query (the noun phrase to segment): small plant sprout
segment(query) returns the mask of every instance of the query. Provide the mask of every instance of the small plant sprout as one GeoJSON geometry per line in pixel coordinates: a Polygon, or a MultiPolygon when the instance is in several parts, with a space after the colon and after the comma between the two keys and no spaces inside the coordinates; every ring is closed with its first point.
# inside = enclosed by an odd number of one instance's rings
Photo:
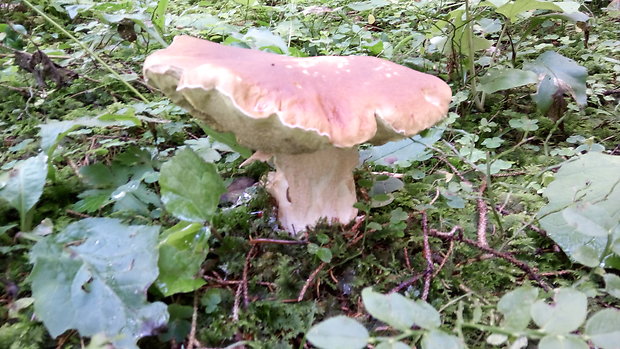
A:
{"type": "Polygon", "coordinates": [[[368,142],[375,145],[413,135],[433,125],[446,115],[451,97],[451,88],[440,79],[375,57],[358,56],[288,57],[260,51],[226,46],[187,36],[177,36],[172,45],[149,56],[144,65],[144,73],[149,84],[153,85],[197,118],[219,131],[234,132],[239,143],[273,157],[276,171],[269,176],[268,189],[278,202],[279,218],[284,228],[294,235],[315,224],[321,218],[348,224],[358,212],[353,206],[356,201],[355,187],[352,171],[358,163],[357,145],[368,142]]]}

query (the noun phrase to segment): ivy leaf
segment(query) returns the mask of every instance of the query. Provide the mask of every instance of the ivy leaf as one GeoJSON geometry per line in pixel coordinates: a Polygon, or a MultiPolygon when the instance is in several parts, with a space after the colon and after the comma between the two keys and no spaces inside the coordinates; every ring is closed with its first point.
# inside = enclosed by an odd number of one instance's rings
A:
{"type": "Polygon", "coordinates": [[[413,301],[397,293],[383,295],[372,290],[369,286],[362,291],[362,297],[365,308],[372,316],[380,320],[397,329],[404,330],[408,329],[415,324],[420,327],[426,329],[433,329],[438,327],[441,323],[439,313],[430,305],[422,300],[413,301]]]}
{"type": "Polygon", "coordinates": [[[153,334],[159,328],[166,325],[168,318],[166,305],[160,302],[150,303],[146,302],[146,291],[158,274],[156,242],[159,228],[155,226],[124,225],[119,220],[106,218],[89,218],[71,224],[58,234],[49,236],[41,240],[32,248],[31,259],[34,266],[31,276],[33,296],[35,300],[35,313],[43,322],[52,336],[56,337],[69,329],[77,329],[82,336],[93,336],[101,332],[113,339],[115,346],[125,348],[138,348],[135,343],[139,338],[153,334]]]}
{"type": "Polygon", "coordinates": [[[177,152],[174,157],[162,165],[159,181],[161,187],[162,201],[169,212],[179,219],[190,222],[203,222],[208,220],[214,213],[217,208],[220,196],[224,193],[226,189],[221,178],[217,173],[215,165],[205,161],[189,148],[185,148],[177,152]]]}
{"type": "Polygon", "coordinates": [[[613,349],[618,347],[618,343],[620,343],[620,310],[611,308],[607,308],[595,313],[587,322],[585,328],[585,332],[591,339],[595,346],[599,347],[602,349],[613,349]]]}
{"type": "Polygon", "coordinates": [[[369,338],[369,334],[365,327],[355,320],[344,316],[337,316],[326,320],[312,327],[307,334],[307,339],[315,346],[322,349],[360,349],[366,347],[369,338]]]}
{"type": "Polygon", "coordinates": [[[547,51],[539,56],[536,60],[524,66],[524,69],[532,71],[538,75],[539,81],[536,94],[532,96],[540,111],[547,112],[553,103],[556,97],[561,97],[565,92],[570,94],[577,103],[581,106],[585,106],[587,102],[586,87],[587,69],[572,60],[552,51],[547,51]]]}
{"type": "Polygon", "coordinates": [[[538,78],[537,74],[531,71],[516,69],[498,69],[487,72],[480,80],[480,90],[486,93],[493,93],[497,91],[505,90],[529,84],[534,84],[538,82],[538,78]]]}
{"type": "Polygon", "coordinates": [[[24,216],[38,201],[43,191],[48,170],[47,157],[44,153],[40,153],[39,155],[17,162],[15,166],[7,172],[0,174],[0,198],[5,200],[20,213],[20,216],[24,216]]]}
{"type": "Polygon", "coordinates": [[[580,263],[591,267],[605,261],[604,251],[606,251],[609,238],[617,239],[616,232],[612,237],[602,231],[614,231],[619,229],[612,227],[620,221],[620,188],[620,179],[617,175],[620,171],[620,157],[591,152],[577,157],[563,165],[555,175],[555,179],[546,189],[543,195],[548,198],[549,203],[538,212],[539,221],[541,225],[570,258],[580,263]],[[584,221],[580,221],[582,216],[593,224],[588,224],[584,221]],[[574,217],[575,212],[580,217],[574,217]]]}
{"type": "Polygon", "coordinates": [[[586,295],[579,291],[571,288],[561,288],[556,290],[554,298],[554,304],[550,305],[541,300],[534,303],[531,307],[531,316],[535,323],[544,331],[551,334],[567,334],[579,328],[586,319],[587,311],[587,299],[586,295]]]}

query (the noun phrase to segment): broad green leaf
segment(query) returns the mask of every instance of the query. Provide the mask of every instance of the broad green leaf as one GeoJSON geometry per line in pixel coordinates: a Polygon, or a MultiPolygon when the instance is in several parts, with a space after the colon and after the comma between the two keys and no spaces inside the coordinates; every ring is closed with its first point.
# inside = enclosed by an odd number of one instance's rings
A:
{"type": "Polygon", "coordinates": [[[389,341],[384,341],[375,346],[375,349],[409,349],[412,348],[408,345],[400,341],[395,341],[391,340],[389,341]]]}
{"type": "Polygon", "coordinates": [[[620,170],[620,157],[591,152],[576,157],[562,166],[555,176],[555,180],[547,187],[543,195],[550,200],[548,204],[539,211],[538,215],[541,225],[570,258],[578,262],[591,267],[599,264],[607,247],[609,235],[603,236],[586,235],[576,229],[584,224],[567,221],[563,212],[571,207],[594,223],[610,230],[620,222],[620,188],[618,174],[620,170]]]}
{"type": "Polygon", "coordinates": [[[546,112],[551,106],[554,100],[554,96],[560,96],[565,92],[569,93],[579,105],[583,106],[587,103],[586,88],[587,69],[572,60],[552,51],[547,51],[539,56],[536,60],[525,65],[523,69],[532,71],[538,75],[539,83],[536,94],[532,96],[538,107],[542,112],[546,112]]]}
{"type": "Polygon", "coordinates": [[[594,344],[602,349],[617,349],[620,342],[620,310],[611,308],[607,308],[595,313],[587,322],[585,328],[585,332],[591,339],[594,344]]]}
{"type": "Polygon", "coordinates": [[[538,349],[588,349],[589,347],[582,339],[577,336],[573,335],[557,335],[555,336],[549,335],[542,338],[539,342],[538,349]]]}
{"type": "Polygon", "coordinates": [[[528,286],[522,286],[505,294],[498,303],[497,308],[504,316],[502,326],[515,332],[523,330],[527,327],[531,319],[530,310],[531,305],[536,302],[538,295],[538,289],[528,286]]]}
{"type": "Polygon", "coordinates": [[[586,235],[596,237],[607,237],[611,232],[611,230],[615,224],[609,216],[604,208],[590,203],[586,203],[582,204],[577,204],[562,210],[562,216],[569,226],[570,226],[577,232],[586,235]]]}
{"type": "Polygon", "coordinates": [[[228,146],[233,150],[240,154],[243,158],[247,158],[251,157],[253,152],[249,149],[239,145],[233,132],[224,133],[218,132],[214,130],[205,123],[203,122],[198,122],[198,124],[208,136],[216,141],[224,144],[228,146]]]}
{"type": "Polygon", "coordinates": [[[312,327],[307,334],[307,339],[315,346],[322,349],[360,349],[366,347],[369,338],[369,334],[365,327],[355,320],[345,316],[337,316],[326,320],[312,327]]]}
{"type": "Polygon", "coordinates": [[[463,342],[457,337],[436,329],[433,329],[425,334],[422,340],[422,349],[464,349],[466,348],[463,342]]]}
{"type": "Polygon", "coordinates": [[[486,93],[492,93],[498,91],[509,89],[525,85],[537,83],[538,82],[538,78],[537,74],[531,71],[516,69],[498,69],[487,72],[480,80],[480,84],[479,86],[480,90],[486,93]]]}
{"type": "Polygon", "coordinates": [[[331,260],[333,255],[330,249],[325,247],[321,247],[317,250],[316,255],[322,262],[329,263],[331,260]]]}
{"type": "Polygon", "coordinates": [[[45,124],[39,125],[40,130],[39,135],[41,138],[41,148],[46,152],[53,149],[52,147],[64,137],[71,132],[81,127],[98,127],[119,126],[123,126],[127,127],[136,125],[136,121],[135,117],[127,119],[124,115],[120,115],[118,120],[111,114],[107,113],[107,114],[102,115],[103,119],[99,119],[98,117],[84,117],[73,120],[55,121],[50,121],[45,124]]]}
{"type": "Polygon", "coordinates": [[[550,305],[541,300],[534,303],[531,307],[531,316],[535,323],[545,332],[551,334],[567,334],[577,329],[582,325],[586,318],[587,310],[587,299],[586,295],[579,291],[571,288],[561,288],[556,290],[554,297],[554,304],[550,305]]]}
{"type": "Polygon", "coordinates": [[[617,275],[609,273],[608,273],[603,276],[603,277],[605,281],[605,289],[607,293],[617,298],[620,298],[620,277],[617,275]]]}
{"type": "Polygon", "coordinates": [[[37,203],[43,191],[48,170],[47,157],[44,153],[40,153],[39,155],[20,161],[9,171],[1,174],[0,181],[0,198],[6,201],[19,212],[22,217],[37,203]]]}
{"type": "Polygon", "coordinates": [[[149,304],[146,300],[146,291],[157,276],[157,239],[159,227],[154,226],[124,225],[119,220],[106,218],[89,218],[71,224],[58,234],[45,237],[32,248],[31,259],[34,266],[31,276],[33,296],[35,300],[35,313],[43,322],[52,336],[56,337],[69,329],[77,329],[82,336],[92,336],[101,332],[113,339],[115,346],[121,348],[137,348],[136,341],[140,338],[152,334],[167,323],[168,315],[165,304],[158,302],[149,304]]]}
{"type": "Polygon", "coordinates": [[[422,300],[413,301],[397,293],[393,293],[385,295],[375,292],[369,287],[362,290],[362,297],[365,308],[372,316],[380,320],[397,329],[403,330],[410,329],[414,324],[425,329],[431,329],[439,327],[441,323],[439,313],[430,305],[422,300]]]}
{"type": "Polygon", "coordinates": [[[418,135],[395,142],[389,142],[383,145],[371,147],[360,152],[360,160],[367,161],[386,166],[394,166],[409,167],[415,161],[422,161],[432,157],[426,146],[431,145],[441,139],[444,129],[436,127],[431,129],[424,135],[418,135]]]}
{"type": "Polygon", "coordinates": [[[503,5],[496,9],[496,12],[501,14],[505,16],[512,22],[517,22],[520,18],[524,16],[526,12],[534,10],[545,10],[562,11],[562,8],[551,2],[544,1],[530,0],[517,0],[515,1],[511,1],[503,5]]]}
{"type": "Polygon", "coordinates": [[[209,250],[208,240],[210,233],[208,229],[199,223],[180,222],[176,225],[166,230],[162,235],[159,245],[159,254],[158,265],[160,273],[158,279],[155,283],[164,296],[168,296],[174,294],[194,291],[206,283],[203,279],[198,276],[202,262],[205,260],[209,250]]]}
{"type": "Polygon", "coordinates": [[[166,11],[168,6],[169,0],[157,0],[157,4],[152,16],[152,22],[160,33],[163,34],[165,31],[165,19],[166,11]]]}
{"type": "Polygon", "coordinates": [[[162,201],[169,212],[179,219],[191,222],[203,222],[209,220],[217,208],[221,194],[225,193],[225,187],[221,178],[217,173],[215,165],[206,162],[190,149],[186,148],[181,150],[171,159],[161,166],[159,182],[161,187],[162,201]]]}

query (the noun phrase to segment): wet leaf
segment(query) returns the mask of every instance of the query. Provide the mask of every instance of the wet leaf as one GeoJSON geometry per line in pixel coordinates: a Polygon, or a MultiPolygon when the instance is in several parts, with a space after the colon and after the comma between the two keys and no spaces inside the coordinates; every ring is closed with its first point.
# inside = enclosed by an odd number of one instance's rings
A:
{"type": "Polygon", "coordinates": [[[20,216],[24,216],[38,201],[42,194],[48,172],[47,157],[44,153],[40,153],[39,155],[20,161],[9,171],[4,173],[0,173],[0,198],[6,201],[20,213],[20,216]]]}
{"type": "Polygon", "coordinates": [[[618,343],[620,343],[620,310],[611,308],[607,308],[600,311],[591,316],[585,327],[585,332],[591,339],[594,344],[602,349],[614,349],[618,347],[618,343]]]}
{"type": "Polygon", "coordinates": [[[498,91],[505,90],[529,84],[534,84],[538,82],[537,74],[531,71],[516,69],[497,69],[487,72],[480,80],[480,90],[486,93],[492,93],[498,91]]]}
{"type": "Polygon", "coordinates": [[[146,291],[157,276],[157,237],[159,228],[155,226],[124,225],[119,220],[106,218],[88,218],[72,224],[58,234],[48,236],[37,243],[32,250],[31,260],[34,265],[31,277],[36,316],[41,319],[52,336],[56,337],[69,329],[77,329],[82,336],[92,336],[100,332],[113,339],[116,346],[124,348],[137,348],[136,342],[139,338],[150,335],[167,323],[168,315],[165,304],[158,302],[149,304],[146,300],[146,291]]]}

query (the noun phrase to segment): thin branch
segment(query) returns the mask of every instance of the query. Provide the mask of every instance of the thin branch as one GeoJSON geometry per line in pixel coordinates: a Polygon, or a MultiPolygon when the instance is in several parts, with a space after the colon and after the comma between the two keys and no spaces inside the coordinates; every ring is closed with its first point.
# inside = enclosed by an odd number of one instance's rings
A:
{"type": "Polygon", "coordinates": [[[297,302],[301,302],[303,299],[307,290],[311,285],[314,280],[320,271],[326,266],[326,262],[323,262],[311,273],[301,290],[297,299],[297,302]]]}
{"type": "Polygon", "coordinates": [[[486,203],[483,197],[487,186],[487,181],[482,181],[481,185],[478,192],[479,195],[477,199],[478,217],[477,236],[478,242],[480,245],[488,247],[487,235],[486,234],[488,219],[488,208],[486,203]]]}

